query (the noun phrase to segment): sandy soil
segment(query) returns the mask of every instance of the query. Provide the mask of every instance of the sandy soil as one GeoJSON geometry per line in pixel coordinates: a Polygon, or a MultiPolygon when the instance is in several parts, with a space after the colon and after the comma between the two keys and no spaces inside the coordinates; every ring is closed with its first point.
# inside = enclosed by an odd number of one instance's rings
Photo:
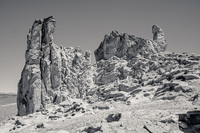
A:
{"type": "Polygon", "coordinates": [[[83,102],[74,103],[85,109],[83,110],[74,111],[73,109],[69,111],[70,107],[74,107],[69,105],[65,106],[54,105],[50,107],[47,111],[41,112],[37,112],[33,114],[27,116],[19,117],[14,117],[4,123],[0,125],[2,133],[10,132],[17,133],[25,133],[29,132],[40,133],[58,133],[56,132],[65,133],[92,133],[96,132],[115,133],[174,133],[183,133],[179,129],[178,122],[179,114],[185,113],[189,110],[200,110],[200,107],[195,105],[188,101],[186,102],[174,100],[173,101],[165,100],[158,100],[154,101],[147,100],[143,101],[139,101],[136,103],[129,104],[121,102],[99,102],[92,104],[87,104],[83,102]],[[117,113],[121,113],[121,118],[117,121],[109,122],[107,121],[108,115],[117,113]]]}
{"type": "Polygon", "coordinates": [[[4,105],[0,106],[0,122],[1,122],[8,119],[8,118],[12,118],[11,117],[16,115],[17,113],[17,107],[15,102],[14,104],[8,105],[4,105]]]}

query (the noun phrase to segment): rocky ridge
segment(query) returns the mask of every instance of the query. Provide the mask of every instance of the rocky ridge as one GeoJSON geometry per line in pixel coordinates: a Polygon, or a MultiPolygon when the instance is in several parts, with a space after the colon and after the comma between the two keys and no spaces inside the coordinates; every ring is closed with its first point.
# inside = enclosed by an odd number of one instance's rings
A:
{"type": "MultiPolygon", "coordinates": [[[[117,132],[171,132],[190,131],[199,132],[198,120],[192,124],[188,119],[191,114],[180,116],[177,120],[177,114],[186,113],[189,111],[198,110],[200,103],[199,99],[200,77],[200,55],[197,54],[165,52],[167,46],[162,29],[156,25],[152,26],[153,40],[145,39],[131,35],[119,33],[113,30],[110,34],[106,34],[98,49],[94,52],[97,63],[91,65],[90,58],[90,52],[87,50],[84,56],[79,48],[57,46],[53,40],[53,35],[55,28],[55,21],[54,17],[50,17],[43,20],[36,20],[28,35],[27,40],[26,63],[22,72],[22,75],[18,85],[18,115],[27,115],[36,112],[37,116],[44,118],[47,125],[40,123],[38,127],[42,127],[42,129],[37,129],[38,132],[43,131],[49,131],[52,127],[48,126],[49,120],[64,120],[69,117],[70,121],[80,123],[74,127],[68,123],[68,127],[59,127],[71,132],[115,132],[113,126],[118,129],[117,132]],[[86,126],[77,119],[86,119],[91,122],[89,127],[86,126]],[[109,122],[117,116],[117,121],[111,122],[111,125],[107,124],[109,118],[109,122]],[[141,120],[138,116],[142,116],[144,120],[148,120],[148,124],[141,120]],[[129,117],[136,120],[136,124],[127,118],[129,117]],[[76,104],[77,99],[82,100],[81,103],[76,104]],[[89,120],[90,114],[95,119],[89,120]],[[133,130],[130,126],[138,125],[133,130]],[[52,107],[52,103],[57,104],[52,107]]],[[[14,126],[15,130],[11,129],[11,132],[26,132],[26,126],[21,125],[19,129],[15,123],[14,126]]],[[[18,117],[10,121],[20,120],[18,117]]],[[[29,119],[30,115],[25,119],[29,119]]],[[[67,119],[66,123],[70,122],[67,119]]]]}
{"type": "Polygon", "coordinates": [[[95,55],[96,61],[100,61],[101,59],[106,60],[107,60],[113,56],[117,56],[115,57],[126,59],[124,60],[135,58],[138,56],[147,57],[157,53],[164,52],[167,46],[164,36],[163,30],[159,27],[155,25],[152,26],[153,40],[140,38],[141,37],[136,37],[133,35],[128,35],[127,33],[121,34],[116,31],[112,31],[110,34],[106,34],[104,37],[104,39],[100,44],[100,45],[97,50],[96,49],[94,53],[95,55]]]}

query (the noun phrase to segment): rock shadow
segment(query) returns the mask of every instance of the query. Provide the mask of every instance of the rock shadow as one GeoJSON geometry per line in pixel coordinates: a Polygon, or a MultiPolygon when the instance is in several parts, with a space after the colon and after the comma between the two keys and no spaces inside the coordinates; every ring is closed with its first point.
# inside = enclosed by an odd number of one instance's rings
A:
{"type": "Polygon", "coordinates": [[[178,114],[179,118],[178,120],[179,128],[179,129],[185,133],[200,133],[200,111],[189,111],[185,114],[178,114]]]}

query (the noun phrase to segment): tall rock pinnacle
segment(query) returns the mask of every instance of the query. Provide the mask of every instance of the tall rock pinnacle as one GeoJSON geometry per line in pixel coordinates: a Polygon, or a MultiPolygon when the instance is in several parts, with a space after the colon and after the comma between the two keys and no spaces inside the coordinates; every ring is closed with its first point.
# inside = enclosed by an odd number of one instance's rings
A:
{"type": "Polygon", "coordinates": [[[51,16],[42,20],[35,20],[35,21],[27,36],[27,48],[25,57],[26,61],[24,68],[21,74],[21,78],[18,84],[18,94],[17,98],[18,116],[26,115],[32,113],[45,107],[46,104],[51,103],[59,103],[63,101],[69,97],[74,97],[78,98],[83,97],[86,93],[86,86],[90,86],[93,82],[93,77],[90,71],[91,68],[90,63],[90,51],[87,51],[84,57],[80,48],[67,47],[67,48],[60,46],[60,47],[55,44],[53,40],[53,34],[55,30],[55,22],[56,24],[55,17],[51,16]]]}
{"type": "Polygon", "coordinates": [[[29,32],[28,36],[27,37],[27,48],[25,58],[26,56],[26,64],[22,72],[21,79],[19,82],[18,87],[18,96],[17,100],[18,106],[18,115],[24,115],[28,113],[33,113],[35,110],[40,108],[41,102],[41,91],[42,83],[41,79],[40,62],[42,56],[41,47],[42,25],[42,21],[40,20],[35,20],[35,21],[33,24],[32,28],[29,32]]]}
{"type": "Polygon", "coordinates": [[[155,41],[160,45],[160,51],[163,52],[166,50],[167,46],[166,41],[164,37],[164,33],[162,29],[158,26],[157,25],[153,25],[152,27],[153,39],[155,41]]]}

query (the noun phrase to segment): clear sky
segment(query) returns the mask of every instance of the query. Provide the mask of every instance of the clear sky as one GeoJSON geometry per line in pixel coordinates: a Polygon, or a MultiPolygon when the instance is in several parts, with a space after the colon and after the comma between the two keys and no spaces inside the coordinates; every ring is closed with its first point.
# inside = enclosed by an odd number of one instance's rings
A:
{"type": "MultiPolygon", "coordinates": [[[[25,63],[25,51],[27,47],[26,40],[26,36],[34,21],[36,19],[44,18],[53,15],[56,19],[56,27],[54,35],[54,40],[57,45],[70,46],[77,47],[75,46],[80,46],[84,51],[88,49],[91,50],[93,57],[93,52],[99,45],[105,34],[111,32],[112,30],[116,30],[121,33],[126,33],[140,37],[147,38],[152,38],[151,27],[155,24],[161,27],[164,31],[168,46],[167,51],[180,52],[178,53],[187,52],[200,54],[200,0],[0,0],[0,77],[0,92],[17,92],[17,84],[20,78],[21,72],[25,63]]],[[[94,56],[92,60],[94,63],[94,56]]]]}

